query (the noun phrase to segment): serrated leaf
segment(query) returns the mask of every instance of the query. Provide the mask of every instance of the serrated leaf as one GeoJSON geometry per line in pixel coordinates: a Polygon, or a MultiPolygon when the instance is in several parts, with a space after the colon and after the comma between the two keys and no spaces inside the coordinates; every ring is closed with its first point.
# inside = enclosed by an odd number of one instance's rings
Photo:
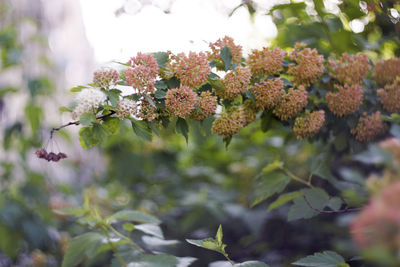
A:
{"type": "Polygon", "coordinates": [[[90,232],[76,237],[72,239],[64,257],[62,263],[62,267],[70,267],[75,266],[81,262],[85,256],[89,259],[93,258],[97,253],[103,242],[104,237],[100,234],[95,232],[90,232]]]}
{"type": "MultiPolygon", "coordinates": [[[[156,254],[154,255],[148,254],[140,256],[140,257],[132,263],[133,266],[148,267],[176,267],[179,262],[177,258],[171,255],[163,254],[156,254]]],[[[126,265],[130,266],[131,264],[129,263],[126,265]]]]}
{"type": "Polygon", "coordinates": [[[166,83],[162,80],[159,80],[155,82],[155,88],[159,90],[164,90],[168,88],[166,83]]]}
{"type": "Polygon", "coordinates": [[[152,235],[159,238],[164,239],[164,237],[163,233],[161,229],[158,225],[152,224],[141,224],[135,226],[135,229],[143,232],[147,234],[152,235]]]}
{"type": "Polygon", "coordinates": [[[232,62],[232,54],[230,48],[226,46],[224,46],[221,50],[220,55],[224,63],[225,67],[225,71],[227,71],[231,68],[232,62]]]}
{"type": "Polygon", "coordinates": [[[323,210],[329,202],[329,196],[323,189],[319,188],[315,188],[311,189],[306,189],[302,190],[304,195],[294,199],[294,204],[290,207],[288,215],[288,221],[291,221],[299,219],[307,219],[312,217],[320,213],[316,210],[323,210]],[[305,201],[304,196],[306,199],[305,201]]]}
{"type": "Polygon", "coordinates": [[[99,143],[105,142],[103,141],[109,136],[109,132],[100,124],[98,123],[94,123],[92,129],[93,137],[99,141],[99,143]]]}
{"type": "Polygon", "coordinates": [[[308,256],[297,261],[291,264],[300,266],[317,267],[336,267],[340,264],[343,266],[348,266],[350,265],[346,264],[344,258],[335,252],[333,251],[325,251],[321,253],[316,253],[313,255],[308,256]]]}
{"type": "Polygon", "coordinates": [[[287,176],[281,173],[274,173],[266,177],[263,177],[255,186],[253,199],[251,203],[251,207],[254,207],[256,205],[272,196],[273,194],[282,192],[290,182],[290,178],[287,176]]]}
{"type": "Polygon", "coordinates": [[[105,131],[106,130],[111,134],[117,134],[120,128],[120,122],[119,118],[113,117],[108,117],[104,119],[103,120],[102,126],[104,127],[105,131]]]}
{"type": "Polygon", "coordinates": [[[86,86],[77,86],[72,88],[71,87],[70,92],[79,92],[86,88],[90,88],[86,86]]]}
{"type": "Polygon", "coordinates": [[[268,211],[271,211],[281,206],[294,199],[303,195],[303,193],[299,191],[297,192],[293,192],[285,194],[280,195],[278,199],[271,203],[268,208],[268,211]]]}
{"type": "Polygon", "coordinates": [[[208,238],[200,240],[187,239],[185,240],[189,243],[196,246],[211,250],[216,251],[221,253],[221,251],[220,247],[218,243],[215,239],[211,238],[208,238]]]}
{"type": "Polygon", "coordinates": [[[150,129],[144,121],[142,121],[131,119],[131,123],[133,130],[138,137],[142,138],[147,141],[151,141],[152,139],[151,129],[150,129]]]}
{"type": "Polygon", "coordinates": [[[95,138],[92,132],[92,127],[84,127],[79,130],[79,140],[82,147],[82,148],[87,149],[99,143],[99,140],[95,138]]]}
{"type": "Polygon", "coordinates": [[[95,115],[91,113],[85,113],[80,116],[80,120],[79,121],[82,126],[90,126],[97,121],[95,115]]]}
{"type": "Polygon", "coordinates": [[[117,221],[132,221],[144,223],[159,224],[161,223],[161,221],[155,217],[151,215],[139,211],[133,210],[122,210],[112,215],[107,218],[107,222],[112,223],[116,222],[117,221]]]}
{"type": "Polygon", "coordinates": [[[181,134],[185,137],[186,143],[188,143],[188,137],[189,127],[186,121],[187,120],[181,119],[183,118],[178,118],[176,122],[176,128],[177,132],[181,134]]]}
{"type": "Polygon", "coordinates": [[[120,90],[116,89],[112,89],[110,90],[103,90],[103,91],[107,96],[112,106],[115,107],[118,105],[119,99],[121,92],[120,90]]]}

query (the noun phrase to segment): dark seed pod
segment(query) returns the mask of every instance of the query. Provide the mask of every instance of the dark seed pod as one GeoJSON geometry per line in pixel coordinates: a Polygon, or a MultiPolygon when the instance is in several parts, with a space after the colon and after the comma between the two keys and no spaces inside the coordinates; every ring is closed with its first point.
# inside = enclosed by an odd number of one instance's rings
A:
{"type": "Polygon", "coordinates": [[[60,152],[59,154],[58,152],[58,157],[59,155],[60,159],[64,159],[68,157],[67,156],[65,153],[60,152]]]}
{"type": "Polygon", "coordinates": [[[43,149],[39,149],[35,151],[35,153],[39,159],[40,158],[46,159],[48,155],[47,151],[46,150],[42,148],[43,149]]]}

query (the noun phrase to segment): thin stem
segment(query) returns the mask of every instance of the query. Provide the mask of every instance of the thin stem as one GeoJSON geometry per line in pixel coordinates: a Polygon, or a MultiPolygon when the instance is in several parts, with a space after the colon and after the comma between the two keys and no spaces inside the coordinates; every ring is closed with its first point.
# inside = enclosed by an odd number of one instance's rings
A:
{"type": "Polygon", "coordinates": [[[283,171],[292,179],[305,185],[306,185],[311,188],[314,188],[313,184],[312,186],[310,179],[309,181],[306,181],[297,176],[291,172],[287,169],[286,168],[282,168],[283,171]]]}
{"type": "Polygon", "coordinates": [[[111,241],[109,236],[108,231],[106,228],[102,227],[101,228],[105,234],[107,238],[107,240],[110,245],[110,246],[116,257],[123,267],[127,267],[127,265],[123,259],[120,255],[113,243],[111,241]]]}
{"type": "MultiPolygon", "coordinates": [[[[55,131],[58,131],[66,127],[73,125],[79,125],[80,123],[80,121],[72,121],[74,122],[70,122],[55,128],[52,128],[51,132],[50,130],[50,139],[52,138],[55,131]]],[[[109,114],[108,112],[108,114],[96,117],[97,120],[101,120],[110,116],[116,113],[116,111],[112,110],[111,109],[109,114]]]]}
{"type": "Polygon", "coordinates": [[[351,208],[345,207],[344,209],[335,211],[336,210],[332,210],[326,211],[328,210],[323,210],[313,207],[306,197],[307,196],[303,196],[304,199],[308,207],[315,211],[319,212],[320,213],[330,214],[335,213],[339,213],[352,212],[359,211],[363,208],[351,208]]]}
{"type": "Polygon", "coordinates": [[[227,260],[228,260],[231,265],[235,265],[234,264],[229,257],[227,253],[224,254],[224,255],[227,260]]]}
{"type": "Polygon", "coordinates": [[[128,243],[136,248],[140,251],[144,253],[145,252],[143,248],[142,248],[134,242],[129,238],[119,232],[114,228],[110,225],[108,226],[110,229],[114,234],[128,242],[128,243]]]}

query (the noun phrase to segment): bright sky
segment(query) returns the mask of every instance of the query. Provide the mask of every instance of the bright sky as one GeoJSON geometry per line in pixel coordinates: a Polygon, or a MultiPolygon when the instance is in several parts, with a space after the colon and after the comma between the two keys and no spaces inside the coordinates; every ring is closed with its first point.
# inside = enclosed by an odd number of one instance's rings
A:
{"type": "MultiPolygon", "coordinates": [[[[149,0],[143,1],[135,0],[80,0],[84,22],[88,39],[94,50],[98,63],[103,63],[115,60],[125,62],[139,51],[146,52],[151,52],[171,50],[173,52],[182,52],[208,50],[208,43],[213,42],[226,35],[233,37],[236,43],[242,45],[246,51],[267,45],[267,40],[276,37],[276,28],[269,16],[262,14],[256,14],[252,23],[247,9],[242,7],[235,12],[231,18],[228,13],[242,2],[238,0],[156,0],[152,1],[154,5],[142,5],[143,2],[152,2],[149,0]],[[117,17],[114,12],[124,5],[129,14],[125,13],[117,17]],[[170,5],[170,13],[166,15],[160,7],[166,8],[170,5]]],[[[265,0],[267,6],[277,1],[265,0]]]]}

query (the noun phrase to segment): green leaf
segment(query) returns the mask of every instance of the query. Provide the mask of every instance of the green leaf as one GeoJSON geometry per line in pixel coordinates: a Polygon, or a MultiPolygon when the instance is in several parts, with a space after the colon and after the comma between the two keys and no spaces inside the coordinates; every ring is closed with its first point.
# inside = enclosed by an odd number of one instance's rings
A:
{"type": "Polygon", "coordinates": [[[119,118],[113,117],[108,117],[104,119],[103,120],[102,126],[111,134],[117,134],[120,128],[120,122],[119,118]]]}
{"type": "Polygon", "coordinates": [[[120,90],[116,89],[113,89],[109,90],[102,90],[107,96],[109,100],[110,101],[112,106],[115,107],[118,105],[119,99],[121,92],[120,90]]]}
{"type": "Polygon", "coordinates": [[[223,244],[222,239],[223,238],[222,225],[219,225],[219,227],[216,234],[216,239],[218,243],[219,244],[223,244]]]}
{"type": "Polygon", "coordinates": [[[245,262],[233,265],[235,267],[268,267],[270,266],[266,264],[266,263],[258,261],[247,261],[245,262]]]}
{"type": "Polygon", "coordinates": [[[141,224],[135,226],[135,229],[143,232],[147,234],[152,235],[159,238],[164,239],[164,237],[163,233],[161,229],[158,225],[152,224],[141,224]]]}
{"type": "Polygon", "coordinates": [[[176,128],[177,132],[181,134],[185,137],[186,143],[188,143],[188,136],[189,128],[187,123],[186,120],[182,119],[183,118],[178,118],[176,122],[176,128]]]}
{"type": "MultiPolygon", "coordinates": [[[[153,216],[139,211],[133,210],[122,210],[108,217],[107,220],[108,223],[113,223],[117,221],[133,221],[143,223],[160,224],[161,222],[160,220],[153,216]]],[[[138,227],[137,225],[136,228],[138,227]]]]}
{"type": "Polygon", "coordinates": [[[36,133],[39,128],[40,124],[41,118],[43,114],[42,108],[35,105],[33,105],[35,104],[31,102],[27,104],[25,108],[25,116],[26,116],[31,127],[33,133],[36,133]]]}
{"type": "Polygon", "coordinates": [[[166,95],[166,92],[162,90],[157,90],[155,93],[155,98],[158,99],[165,99],[166,95]]]}
{"type": "Polygon", "coordinates": [[[79,130],[79,139],[81,146],[85,149],[87,149],[99,143],[99,140],[95,138],[92,132],[92,127],[84,127],[79,130]]]}
{"type": "Polygon", "coordinates": [[[331,251],[325,251],[321,253],[316,253],[313,255],[308,256],[297,261],[291,264],[300,266],[317,267],[333,267],[344,266],[348,266],[350,265],[346,264],[344,258],[335,252],[331,251]]]}
{"type": "Polygon", "coordinates": [[[171,255],[163,254],[156,254],[154,255],[149,254],[143,255],[138,258],[133,262],[129,262],[128,264],[130,267],[131,263],[135,266],[146,267],[175,267],[177,266],[179,262],[177,258],[171,255]]]}
{"type": "Polygon", "coordinates": [[[165,68],[168,62],[169,58],[169,54],[166,52],[154,52],[156,53],[152,53],[153,57],[156,59],[157,63],[160,68],[165,68]]]}
{"type": "Polygon", "coordinates": [[[64,106],[60,106],[62,107],[59,107],[59,111],[62,112],[73,112],[73,110],[64,106]]]}
{"type": "Polygon", "coordinates": [[[94,114],[90,113],[85,113],[80,116],[80,124],[83,126],[90,126],[93,124],[91,123],[96,123],[97,119],[96,121],[96,116],[94,114]]]}
{"type": "Polygon", "coordinates": [[[168,88],[167,84],[162,80],[159,80],[155,82],[155,88],[159,90],[164,90],[168,88]]]}
{"type": "Polygon", "coordinates": [[[303,193],[299,191],[297,192],[293,192],[285,194],[280,195],[278,199],[271,203],[268,208],[268,211],[271,211],[281,206],[294,199],[303,195],[303,193]]]}
{"type": "Polygon", "coordinates": [[[262,173],[265,174],[267,174],[273,172],[273,171],[282,169],[282,168],[284,164],[284,163],[278,160],[275,160],[269,164],[262,169],[262,173]]]}
{"type": "Polygon", "coordinates": [[[156,104],[154,102],[149,96],[145,94],[144,97],[148,102],[149,104],[155,108],[157,108],[156,104]]]}
{"type": "Polygon", "coordinates": [[[152,139],[152,137],[151,130],[144,121],[142,121],[131,119],[132,128],[136,135],[143,139],[147,141],[151,141],[152,139]]]}
{"type": "Polygon", "coordinates": [[[246,90],[245,93],[247,98],[251,99],[252,101],[256,101],[256,99],[252,91],[250,90],[246,90]]]}
{"type": "Polygon", "coordinates": [[[122,227],[123,227],[123,229],[129,232],[133,231],[134,229],[135,231],[135,225],[131,223],[124,223],[122,227]]]}
{"type": "Polygon", "coordinates": [[[299,219],[307,219],[312,217],[320,213],[314,209],[323,210],[329,202],[329,196],[323,189],[319,188],[314,188],[312,189],[305,189],[301,191],[305,194],[294,199],[294,204],[290,207],[288,215],[288,221],[291,221],[299,219]],[[304,198],[304,196],[307,200],[307,203],[304,198]]]}
{"type": "Polygon", "coordinates": [[[224,63],[225,67],[225,71],[227,71],[231,68],[232,62],[232,54],[230,48],[226,46],[224,46],[221,50],[220,55],[224,63]]]}
{"type": "Polygon", "coordinates": [[[79,92],[84,89],[86,88],[90,88],[86,86],[77,86],[72,88],[71,87],[70,92],[79,92]]]}
{"type": "Polygon", "coordinates": [[[76,237],[72,239],[64,257],[62,264],[62,267],[72,267],[78,265],[82,261],[85,256],[89,259],[93,258],[97,254],[98,250],[102,244],[102,240],[105,238],[101,234],[94,232],[90,232],[76,237]]]}
{"type": "Polygon", "coordinates": [[[290,182],[290,178],[287,176],[281,173],[274,173],[266,177],[264,177],[257,183],[254,191],[254,195],[253,199],[251,203],[251,207],[254,207],[256,205],[272,196],[273,194],[282,192],[290,182]]]}
{"type": "Polygon", "coordinates": [[[338,197],[334,197],[330,199],[329,200],[327,206],[333,210],[336,211],[340,210],[341,207],[343,203],[342,199],[338,197]]]}
{"type": "Polygon", "coordinates": [[[51,211],[57,214],[64,215],[69,215],[79,217],[86,215],[89,211],[86,209],[82,207],[70,207],[72,208],[61,209],[53,210],[51,211]]]}
{"type": "Polygon", "coordinates": [[[109,133],[102,125],[98,123],[94,123],[92,130],[92,131],[94,138],[98,140],[100,144],[101,143],[104,142],[109,135],[109,133]]]}

